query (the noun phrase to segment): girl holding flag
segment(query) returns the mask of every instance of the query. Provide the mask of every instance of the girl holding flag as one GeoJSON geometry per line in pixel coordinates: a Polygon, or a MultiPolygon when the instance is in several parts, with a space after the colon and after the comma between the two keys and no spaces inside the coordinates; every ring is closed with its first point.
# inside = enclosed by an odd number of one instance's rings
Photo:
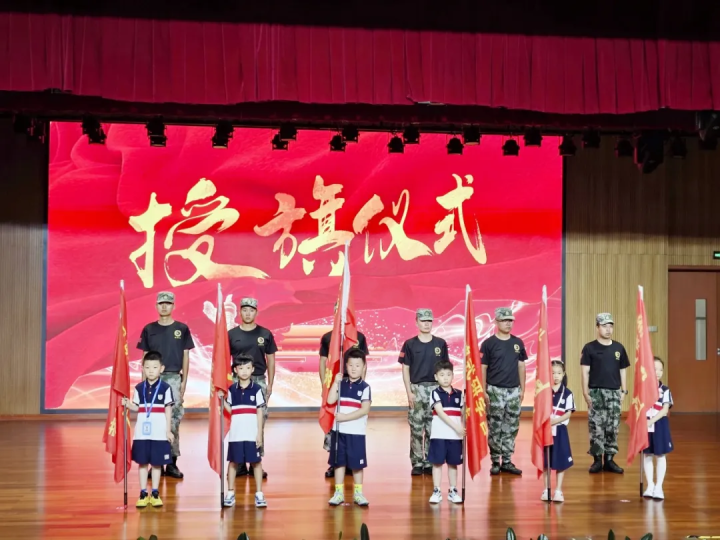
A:
{"type": "Polygon", "coordinates": [[[658,356],[654,357],[655,372],[658,382],[658,399],[647,411],[648,433],[649,446],[643,450],[643,464],[648,488],[643,492],[644,497],[662,500],[665,496],[662,487],[667,467],[665,455],[673,450],[673,445],[670,433],[668,417],[669,410],[673,405],[672,396],[668,387],[662,384],[661,379],[664,372],[664,363],[658,356]],[[657,463],[657,480],[653,483],[653,455],[657,463]]]}
{"type": "MultiPolygon", "coordinates": [[[[556,489],[552,499],[555,502],[564,502],[564,496],[562,490],[562,485],[565,471],[573,465],[573,461],[567,427],[571,415],[575,410],[573,393],[567,387],[567,380],[564,362],[555,359],[552,363],[552,383],[553,399],[551,421],[551,425],[553,440],[553,445],[549,447],[549,468],[547,463],[544,474],[549,476],[554,469],[557,474],[557,480],[556,489]]],[[[548,502],[548,490],[544,489],[540,500],[548,502]]]]}

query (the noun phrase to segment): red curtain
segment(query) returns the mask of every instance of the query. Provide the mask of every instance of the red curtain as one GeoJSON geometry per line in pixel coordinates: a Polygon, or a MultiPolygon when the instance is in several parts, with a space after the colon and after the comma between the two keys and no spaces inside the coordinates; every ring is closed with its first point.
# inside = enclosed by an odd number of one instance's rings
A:
{"type": "Polygon", "coordinates": [[[41,91],[55,89],[80,95],[135,102],[206,104],[224,105],[247,102],[280,101],[327,104],[360,103],[378,105],[402,105],[420,102],[498,107],[564,114],[630,113],[668,108],[688,110],[720,109],[720,43],[659,40],[530,36],[419,31],[300,27],[260,24],[236,24],[0,13],[0,91],[41,91]]]}

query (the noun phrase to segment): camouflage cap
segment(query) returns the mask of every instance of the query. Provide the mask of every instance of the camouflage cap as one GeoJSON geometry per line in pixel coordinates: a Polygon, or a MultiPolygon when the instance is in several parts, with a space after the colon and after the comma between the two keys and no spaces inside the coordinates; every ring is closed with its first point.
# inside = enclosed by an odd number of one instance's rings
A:
{"type": "Polygon", "coordinates": [[[257,299],[248,297],[243,297],[241,301],[240,307],[251,307],[257,310],[258,303],[257,299]]]}
{"type": "Polygon", "coordinates": [[[175,302],[175,298],[174,293],[165,291],[161,292],[159,292],[157,296],[157,304],[164,303],[169,303],[174,304],[175,302]]]}
{"type": "Polygon", "coordinates": [[[598,325],[613,324],[614,326],[614,322],[613,317],[611,313],[599,313],[596,317],[596,324],[598,325]]]}
{"type": "Polygon", "coordinates": [[[433,321],[433,314],[431,309],[423,308],[421,308],[416,310],[416,319],[420,321],[433,321]]]}
{"type": "Polygon", "coordinates": [[[500,321],[507,320],[514,321],[515,319],[511,309],[506,307],[495,308],[495,320],[500,321]]]}

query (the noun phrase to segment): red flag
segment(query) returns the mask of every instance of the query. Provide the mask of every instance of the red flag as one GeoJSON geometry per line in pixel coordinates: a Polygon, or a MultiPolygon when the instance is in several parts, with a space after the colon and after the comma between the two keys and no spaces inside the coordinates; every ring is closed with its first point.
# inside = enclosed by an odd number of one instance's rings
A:
{"type": "Polygon", "coordinates": [[[532,462],[538,470],[538,478],[542,475],[544,468],[544,461],[545,447],[553,444],[551,424],[552,404],[551,378],[552,374],[550,354],[547,330],[547,288],[543,285],[543,294],[539,317],[538,346],[536,366],[536,376],[533,419],[533,439],[531,449],[532,462]]]}
{"type": "Polygon", "coordinates": [[[230,414],[222,407],[225,420],[221,437],[220,430],[220,405],[217,392],[221,390],[227,394],[228,389],[232,382],[232,377],[230,372],[231,360],[225,310],[220,283],[218,286],[218,297],[211,374],[211,389],[209,403],[208,457],[209,466],[219,475],[221,474],[221,446],[230,428],[230,414]]]}
{"type": "Polygon", "coordinates": [[[466,450],[468,469],[472,478],[480,471],[482,459],[488,454],[486,406],[482,376],[481,356],[479,351],[472,296],[472,292],[468,284],[466,291],[466,313],[464,377],[465,383],[465,414],[467,438],[467,450],[466,450]]]}
{"type": "Polygon", "coordinates": [[[350,284],[349,251],[349,243],[345,244],[345,261],[343,271],[343,276],[340,286],[336,312],[334,317],[334,321],[325,373],[325,379],[323,383],[322,403],[319,415],[319,423],[324,432],[328,433],[332,428],[335,418],[336,404],[328,405],[327,400],[328,394],[336,375],[340,370],[342,353],[358,343],[353,297],[350,284]],[[342,341],[342,351],[340,346],[342,341]]]}
{"type": "Polygon", "coordinates": [[[628,465],[632,464],[634,457],[649,446],[648,435],[647,418],[646,414],[649,408],[653,406],[658,398],[658,383],[654,367],[654,358],[651,347],[643,295],[643,288],[639,285],[637,301],[636,344],[633,396],[627,420],[630,430],[627,459],[628,465]]]}
{"type": "Polygon", "coordinates": [[[116,339],[114,361],[111,379],[108,412],[103,437],[106,449],[112,456],[112,461],[115,465],[114,478],[116,483],[122,481],[125,474],[131,468],[131,441],[129,419],[125,414],[125,410],[122,404],[122,397],[130,398],[129,355],[127,337],[127,317],[124,284],[121,280],[120,308],[118,330],[116,339]],[[128,441],[125,450],[125,469],[123,469],[123,446],[125,437],[128,441]],[[124,436],[123,429],[128,430],[128,436],[124,436]]]}

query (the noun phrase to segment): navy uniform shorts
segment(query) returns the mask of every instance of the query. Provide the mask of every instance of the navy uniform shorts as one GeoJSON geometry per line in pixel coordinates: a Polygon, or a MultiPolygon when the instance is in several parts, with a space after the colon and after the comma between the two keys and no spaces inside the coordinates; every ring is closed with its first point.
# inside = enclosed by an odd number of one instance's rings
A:
{"type": "Polygon", "coordinates": [[[335,431],[331,431],[331,437],[328,464],[334,468],[341,467],[347,467],[354,471],[364,469],[367,465],[365,435],[357,435],[340,433],[337,440],[338,435],[335,431]],[[337,441],[338,446],[337,451],[337,460],[335,459],[336,453],[335,447],[337,441]]]}
{"type": "Polygon", "coordinates": [[[139,465],[150,465],[158,467],[172,463],[171,448],[170,442],[166,440],[161,441],[155,440],[134,440],[132,446],[132,460],[139,465]]]}
{"type": "Polygon", "coordinates": [[[462,455],[462,440],[442,439],[431,438],[429,447],[428,460],[432,465],[440,465],[445,464],[457,466],[463,464],[462,455]]]}
{"type": "Polygon", "coordinates": [[[257,447],[256,441],[240,441],[236,442],[228,442],[227,461],[229,462],[239,464],[252,464],[261,462],[261,449],[257,447]]]}

